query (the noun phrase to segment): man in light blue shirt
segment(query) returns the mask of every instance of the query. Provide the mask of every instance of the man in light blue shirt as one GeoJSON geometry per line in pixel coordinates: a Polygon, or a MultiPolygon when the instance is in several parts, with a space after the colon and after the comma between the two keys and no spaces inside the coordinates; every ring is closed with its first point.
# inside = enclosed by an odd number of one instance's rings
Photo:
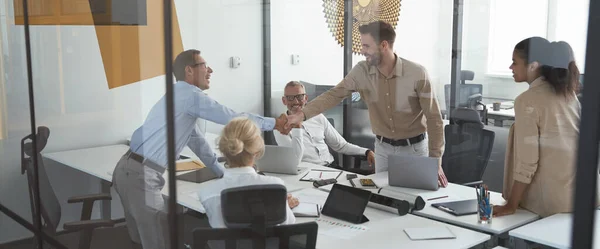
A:
{"type": "MultiPolygon", "coordinates": [[[[113,182],[116,191],[121,198],[130,235],[134,243],[141,243],[144,249],[155,248],[168,248],[168,231],[166,219],[166,206],[161,193],[165,183],[163,175],[168,164],[167,155],[166,98],[164,95],[152,108],[145,121],[132,135],[130,149],[120,160],[113,174],[113,182]]],[[[199,50],[187,50],[177,56],[173,66],[174,74],[177,81],[174,88],[175,154],[177,158],[186,145],[199,157],[201,161],[219,177],[223,175],[224,167],[217,162],[217,157],[205,139],[202,133],[196,130],[196,123],[198,119],[203,119],[224,125],[234,118],[240,116],[246,116],[255,122],[262,131],[269,131],[275,129],[285,133],[284,126],[287,120],[283,115],[276,119],[263,117],[247,113],[238,113],[220,104],[202,92],[209,88],[212,70],[201,56],[199,50]]]]}

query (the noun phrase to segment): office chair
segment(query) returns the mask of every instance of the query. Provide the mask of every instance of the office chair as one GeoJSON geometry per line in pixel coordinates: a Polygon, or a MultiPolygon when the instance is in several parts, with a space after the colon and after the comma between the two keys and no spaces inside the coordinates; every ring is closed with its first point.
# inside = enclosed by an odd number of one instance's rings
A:
{"type": "MultiPolygon", "coordinates": [[[[466,81],[472,81],[474,78],[474,72],[467,70],[462,70],[460,80],[461,83],[457,92],[458,104],[455,108],[469,108],[475,110],[480,106],[482,107],[479,111],[482,122],[485,122],[487,118],[487,109],[486,105],[482,101],[482,88],[483,88],[482,84],[466,84],[466,81]]],[[[450,114],[453,112],[449,111],[451,104],[451,84],[444,85],[444,89],[446,108],[446,113],[450,114]]]]}
{"type": "MultiPolygon", "coordinates": [[[[365,175],[369,175],[374,173],[374,168],[368,169],[362,169],[361,166],[363,162],[367,161],[367,157],[364,155],[346,155],[345,159],[349,159],[349,162],[343,164],[350,165],[351,163],[352,167],[351,168],[345,167],[340,164],[339,153],[335,151],[329,147],[329,153],[333,156],[334,160],[333,165],[337,165],[340,167],[332,167],[334,168],[343,170],[358,174],[365,175]]],[[[334,119],[330,118],[327,118],[334,128],[335,126],[334,119]]],[[[355,144],[359,146],[364,147],[364,146],[354,142],[348,141],[349,142],[355,144]]],[[[367,148],[373,147],[373,142],[367,148]]],[[[357,139],[356,135],[354,138],[357,139]]]]}
{"type": "Polygon", "coordinates": [[[449,182],[470,186],[473,186],[482,183],[482,179],[490,157],[495,137],[495,133],[491,131],[484,129],[484,125],[476,111],[468,108],[455,109],[452,114],[453,122],[445,127],[445,138],[446,144],[444,153],[442,157],[442,167],[449,182]]]}
{"type": "Polygon", "coordinates": [[[299,248],[314,249],[316,245],[318,226],[316,222],[284,225],[278,225],[285,221],[287,216],[286,202],[287,191],[284,185],[263,185],[247,186],[222,190],[221,197],[223,218],[227,228],[197,228],[193,230],[193,249],[203,249],[208,245],[208,241],[223,242],[226,249],[241,248],[265,249],[273,247],[277,244],[279,248],[299,248]],[[295,236],[299,238],[305,238],[305,244],[290,239],[295,236]]]}
{"type": "MultiPolygon", "coordinates": [[[[32,142],[25,142],[34,138],[31,134],[21,140],[21,161],[22,159],[21,171],[22,175],[26,173],[29,187],[30,202],[33,221],[37,221],[38,213],[41,213],[43,227],[42,230],[47,234],[53,236],[57,236],[57,229],[62,216],[60,203],[53,189],[45,170],[44,164],[42,159],[41,152],[45,147],[49,138],[50,130],[46,127],[39,127],[36,135],[37,141],[37,148],[32,148],[32,142]],[[37,171],[38,171],[40,210],[36,210],[36,192],[33,187],[35,177],[36,178],[32,156],[35,152],[37,155],[37,171]]],[[[79,244],[78,249],[86,249],[90,248],[91,240],[94,229],[104,227],[113,227],[115,223],[111,220],[100,219],[90,220],[94,202],[98,200],[111,200],[110,194],[93,194],[84,196],[72,197],[68,199],[68,203],[83,203],[83,206],[80,221],[70,222],[64,224],[63,229],[69,232],[80,232],[79,244]]]]}

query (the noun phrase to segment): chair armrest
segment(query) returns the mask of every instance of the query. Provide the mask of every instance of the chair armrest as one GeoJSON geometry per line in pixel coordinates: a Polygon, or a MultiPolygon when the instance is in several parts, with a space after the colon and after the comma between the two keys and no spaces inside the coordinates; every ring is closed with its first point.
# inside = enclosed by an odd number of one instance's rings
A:
{"type": "Polygon", "coordinates": [[[67,202],[70,203],[77,203],[87,201],[93,201],[91,202],[98,200],[111,200],[112,198],[110,194],[106,193],[103,193],[99,194],[93,194],[81,196],[78,196],[69,198],[67,202]]]}
{"type": "Polygon", "coordinates": [[[62,226],[65,230],[74,231],[78,231],[82,230],[93,229],[103,227],[112,227],[114,226],[114,222],[110,220],[102,219],[98,219],[94,220],[89,220],[79,221],[66,223],[62,226]]]}
{"type": "Polygon", "coordinates": [[[465,183],[460,184],[462,185],[467,186],[476,186],[481,184],[484,182],[482,180],[478,181],[465,183]]]}

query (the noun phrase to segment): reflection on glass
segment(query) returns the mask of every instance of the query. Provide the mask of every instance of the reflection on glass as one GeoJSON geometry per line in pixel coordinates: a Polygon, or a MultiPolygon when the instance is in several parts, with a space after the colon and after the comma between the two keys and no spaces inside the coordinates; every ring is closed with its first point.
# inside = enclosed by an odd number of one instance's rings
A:
{"type": "MultiPolygon", "coordinates": [[[[28,0],[30,25],[132,25],[147,25],[147,21],[146,0],[28,0]]],[[[14,6],[15,19],[17,24],[23,24],[24,10],[22,0],[13,0],[14,6]]]]}

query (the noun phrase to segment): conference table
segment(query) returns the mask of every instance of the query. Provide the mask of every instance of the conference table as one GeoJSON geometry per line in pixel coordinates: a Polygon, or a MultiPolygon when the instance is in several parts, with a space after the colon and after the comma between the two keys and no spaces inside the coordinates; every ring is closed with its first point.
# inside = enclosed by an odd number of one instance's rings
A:
{"type": "MultiPolygon", "coordinates": [[[[528,248],[532,245],[541,245],[554,248],[563,249],[567,249],[571,248],[573,213],[560,213],[542,219],[513,230],[508,233],[519,244],[523,244],[522,248],[528,248]]],[[[600,249],[600,243],[597,238],[600,238],[600,211],[596,210],[594,226],[594,238],[593,249],[600,249]]]]}
{"type": "MultiPolygon", "coordinates": [[[[317,248],[363,248],[367,247],[374,248],[483,248],[492,237],[488,234],[482,233],[450,224],[410,214],[400,216],[396,213],[389,212],[373,208],[367,207],[364,213],[371,221],[358,225],[322,215],[318,218],[297,218],[297,222],[309,222],[314,221],[319,224],[319,234],[317,238],[317,248]],[[455,235],[456,239],[428,240],[411,240],[403,230],[407,228],[439,228],[446,227],[455,235]],[[359,228],[360,232],[352,233],[346,233],[339,225],[359,228]],[[331,223],[339,226],[331,227],[331,223]]],[[[103,189],[110,193],[110,183],[112,179],[112,173],[122,155],[129,149],[128,145],[122,144],[47,153],[43,154],[44,158],[101,179],[103,183],[103,189]]],[[[303,162],[299,166],[305,171],[297,175],[266,174],[282,178],[289,192],[298,197],[301,202],[307,198],[322,203],[326,200],[328,192],[313,187],[312,182],[300,181],[305,172],[312,169],[332,169],[322,166],[303,162]]],[[[176,184],[177,188],[177,203],[182,206],[201,213],[206,213],[196,192],[210,182],[196,183],[178,180],[176,184]]],[[[111,218],[110,202],[103,202],[101,216],[111,218]]],[[[207,138],[211,143],[216,142],[216,134],[207,134],[207,138]]],[[[166,183],[162,193],[168,197],[168,180],[165,173],[166,183]]],[[[346,172],[342,172],[338,179],[346,179],[346,172]]],[[[186,154],[195,157],[188,149],[186,154]]],[[[217,147],[213,144],[213,148],[217,147]]]]}
{"type": "MultiPolygon", "coordinates": [[[[477,220],[477,214],[458,216],[448,213],[432,206],[431,204],[454,201],[476,199],[476,193],[474,188],[457,184],[451,183],[445,188],[440,188],[436,191],[396,187],[389,186],[388,181],[388,172],[382,172],[371,175],[358,177],[358,179],[365,178],[371,178],[380,188],[404,195],[412,196],[414,198],[421,196],[426,203],[425,207],[421,210],[413,211],[414,215],[446,223],[476,231],[492,235],[492,239],[489,243],[493,245],[498,244],[498,239],[508,240],[509,236],[508,232],[511,230],[538,220],[539,216],[529,211],[523,209],[519,209],[512,215],[493,218],[491,224],[480,224],[477,220]]],[[[503,205],[506,201],[502,198],[501,193],[490,191],[492,205],[503,205]]],[[[351,185],[349,181],[345,180],[337,183],[349,186],[351,185]]],[[[328,192],[332,186],[325,186],[320,188],[328,192]]],[[[368,189],[373,192],[380,191],[377,189],[368,189]]]]}

